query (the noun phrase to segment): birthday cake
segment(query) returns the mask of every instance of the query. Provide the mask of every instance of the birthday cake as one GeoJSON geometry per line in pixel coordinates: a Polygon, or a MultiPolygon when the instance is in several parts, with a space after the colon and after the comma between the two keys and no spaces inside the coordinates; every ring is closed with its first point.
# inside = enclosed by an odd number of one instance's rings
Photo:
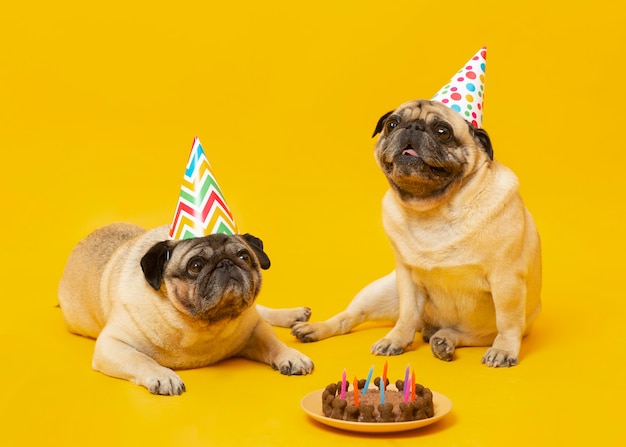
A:
{"type": "Polygon", "coordinates": [[[344,384],[342,393],[342,382],[328,384],[323,392],[322,397],[323,414],[327,417],[348,421],[370,423],[382,422],[386,423],[393,422],[405,422],[430,418],[434,416],[433,395],[431,390],[419,384],[408,382],[409,389],[405,389],[405,381],[397,380],[395,384],[396,389],[388,389],[389,382],[386,378],[384,389],[380,388],[381,378],[377,377],[374,382],[377,388],[369,388],[364,391],[366,380],[359,380],[355,390],[356,381],[349,391],[344,384]]]}

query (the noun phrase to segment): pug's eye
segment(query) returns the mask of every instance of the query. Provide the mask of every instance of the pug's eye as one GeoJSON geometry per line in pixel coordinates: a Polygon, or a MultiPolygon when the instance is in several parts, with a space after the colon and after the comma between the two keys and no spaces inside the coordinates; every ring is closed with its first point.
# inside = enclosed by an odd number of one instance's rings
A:
{"type": "Polygon", "coordinates": [[[443,141],[446,141],[450,139],[452,135],[451,131],[448,128],[444,126],[438,125],[440,126],[435,127],[435,131],[439,139],[443,141]]]}
{"type": "Polygon", "coordinates": [[[238,257],[248,264],[251,264],[251,259],[250,255],[248,251],[244,249],[241,250],[237,252],[237,254],[238,257]]]}
{"type": "Polygon", "coordinates": [[[399,123],[396,119],[390,119],[386,121],[385,125],[385,129],[386,133],[389,133],[396,129],[399,123]]]}
{"type": "Polygon", "coordinates": [[[200,258],[192,258],[189,262],[187,266],[187,271],[189,274],[194,276],[199,274],[203,267],[204,267],[205,263],[204,259],[200,258]]]}

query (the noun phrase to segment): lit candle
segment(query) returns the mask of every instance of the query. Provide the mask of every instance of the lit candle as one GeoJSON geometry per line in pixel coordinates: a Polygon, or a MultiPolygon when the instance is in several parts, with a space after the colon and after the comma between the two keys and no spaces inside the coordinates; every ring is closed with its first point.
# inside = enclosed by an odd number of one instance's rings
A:
{"type": "Polygon", "coordinates": [[[383,404],[385,403],[385,382],[381,377],[380,386],[380,403],[383,404]]]}
{"type": "Polygon", "coordinates": [[[415,379],[415,372],[413,369],[411,377],[411,401],[413,401],[414,402],[416,398],[415,379]]]}
{"type": "Polygon", "coordinates": [[[364,387],[362,391],[362,394],[366,394],[368,389],[373,372],[374,368],[374,366],[372,365],[368,373],[364,387]]]}
{"type": "Polygon", "coordinates": [[[354,379],[353,385],[354,391],[353,389],[354,395],[354,406],[359,406],[358,391],[358,381],[356,375],[354,379]]]}
{"type": "Polygon", "coordinates": [[[405,370],[404,389],[404,394],[403,399],[405,403],[408,402],[409,396],[410,387],[409,378],[410,366],[407,365],[406,372],[405,370]]]}
{"type": "Polygon", "coordinates": [[[386,361],[383,368],[383,375],[382,377],[384,386],[386,386],[387,372],[388,366],[388,362],[386,361]]]}
{"type": "Polygon", "coordinates": [[[342,376],[341,388],[340,397],[341,399],[345,399],[346,389],[346,370],[344,369],[342,376]]]}

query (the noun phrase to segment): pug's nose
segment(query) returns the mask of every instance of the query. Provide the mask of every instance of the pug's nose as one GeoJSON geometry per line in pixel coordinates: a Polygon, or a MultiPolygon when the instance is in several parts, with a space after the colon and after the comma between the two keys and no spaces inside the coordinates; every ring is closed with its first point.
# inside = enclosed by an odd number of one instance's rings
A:
{"type": "Polygon", "coordinates": [[[216,268],[230,269],[231,268],[235,265],[233,261],[229,259],[224,259],[220,261],[217,263],[216,268]]]}

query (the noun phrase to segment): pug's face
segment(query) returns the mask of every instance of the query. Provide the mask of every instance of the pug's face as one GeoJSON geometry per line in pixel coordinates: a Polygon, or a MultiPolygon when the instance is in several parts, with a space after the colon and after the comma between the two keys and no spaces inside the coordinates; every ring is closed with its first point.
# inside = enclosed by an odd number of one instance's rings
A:
{"type": "Polygon", "coordinates": [[[208,236],[176,241],[165,241],[157,243],[142,258],[141,265],[145,278],[152,288],[165,294],[175,308],[192,318],[212,322],[236,317],[252,305],[260,290],[261,282],[261,269],[267,269],[270,265],[269,259],[263,250],[262,240],[248,234],[238,235],[213,234],[208,236]]]}
{"type": "Polygon", "coordinates": [[[474,128],[456,112],[437,101],[417,100],[403,104],[395,110],[386,114],[379,120],[374,135],[381,133],[375,149],[375,156],[380,167],[387,178],[392,188],[404,202],[436,204],[446,200],[461,182],[481,165],[493,158],[493,152],[488,135],[484,130],[474,128]]]}

